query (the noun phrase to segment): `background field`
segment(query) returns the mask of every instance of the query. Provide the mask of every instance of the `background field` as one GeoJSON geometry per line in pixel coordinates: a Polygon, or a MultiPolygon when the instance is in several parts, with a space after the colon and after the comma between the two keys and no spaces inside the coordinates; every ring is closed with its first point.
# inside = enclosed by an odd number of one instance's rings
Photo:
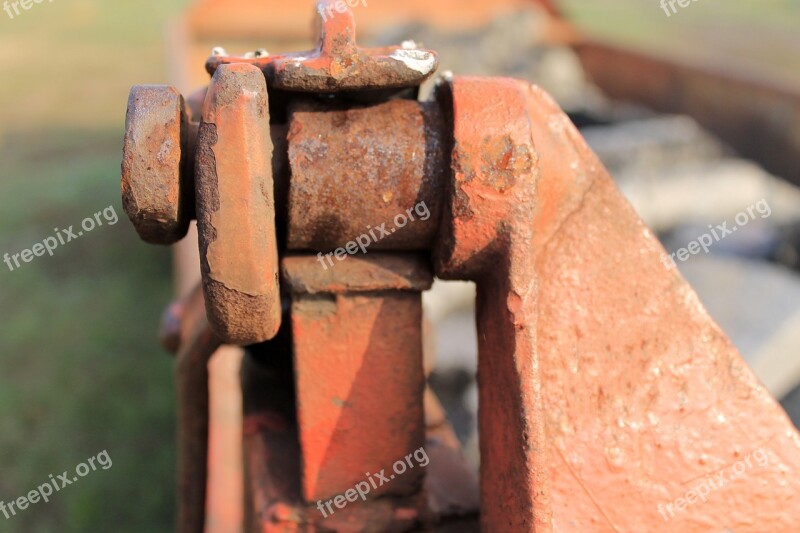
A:
{"type": "MultiPolygon", "coordinates": [[[[53,234],[53,228],[69,226],[112,204],[121,218],[117,225],[99,228],[55,253],[11,272],[0,262],[0,497],[7,502],[106,448],[115,464],[110,470],[94,473],[59,493],[50,504],[38,504],[10,521],[0,517],[0,531],[57,532],[88,531],[149,532],[172,531],[174,507],[174,407],[170,358],[162,352],[154,338],[159,316],[170,296],[168,251],[141,244],[124,216],[119,198],[120,151],[127,93],[133,83],[166,83],[163,36],[164,23],[187,3],[182,1],[101,2],[97,0],[61,0],[37,5],[11,21],[0,11],[0,48],[5,52],[0,95],[0,254],[16,253],[53,234]]],[[[798,63],[800,9],[795,1],[700,0],[676,16],[666,18],[655,0],[567,0],[568,13],[589,30],[607,38],[668,52],[744,64],[796,83],[800,82],[798,63]]]]}
{"type": "Polygon", "coordinates": [[[800,3],[796,0],[695,0],[686,8],[678,8],[678,13],[668,17],[660,6],[660,0],[559,0],[569,17],[588,32],[605,40],[718,66],[735,69],[743,68],[758,75],[778,78],[789,84],[800,85],[800,3]]]}
{"type": "Polygon", "coordinates": [[[163,24],[183,3],[152,0],[117,2],[62,0],[37,5],[12,21],[0,12],[0,48],[6,51],[0,91],[0,253],[16,253],[52,234],[54,227],[65,228],[112,204],[121,218],[117,225],[98,228],[57,251],[55,257],[42,257],[16,271],[0,270],[0,499],[8,501],[19,496],[106,448],[114,462],[110,470],[93,473],[58,493],[49,504],[39,503],[8,522],[0,515],[0,532],[91,531],[173,531],[174,488],[174,406],[171,379],[171,360],[159,347],[154,336],[160,314],[170,295],[168,251],[141,244],[124,215],[119,197],[120,146],[128,91],[134,82],[166,83],[163,55],[163,24]]]}

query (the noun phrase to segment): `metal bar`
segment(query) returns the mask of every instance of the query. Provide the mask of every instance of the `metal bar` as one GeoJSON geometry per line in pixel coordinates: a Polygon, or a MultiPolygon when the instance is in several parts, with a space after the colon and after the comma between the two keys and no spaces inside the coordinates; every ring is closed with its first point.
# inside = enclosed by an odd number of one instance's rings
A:
{"type": "Polygon", "coordinates": [[[177,530],[181,533],[203,533],[205,524],[206,487],[207,479],[209,409],[208,378],[208,361],[221,344],[212,331],[206,317],[201,289],[199,285],[186,299],[181,314],[181,346],[176,357],[176,374],[178,441],[178,515],[177,530]]]}
{"type": "MultiPolygon", "coordinates": [[[[423,404],[424,376],[422,358],[422,318],[421,291],[430,287],[432,276],[427,262],[416,256],[370,254],[367,258],[352,256],[326,271],[315,256],[289,256],[282,261],[283,276],[292,290],[292,322],[299,431],[303,465],[302,474],[304,499],[312,506],[343,494],[365,479],[366,473],[392,472],[392,465],[425,445],[425,429],[423,404]]],[[[413,524],[420,519],[426,503],[421,492],[424,468],[412,468],[383,485],[373,488],[365,505],[354,505],[341,510],[337,506],[325,521],[326,527],[349,518],[397,521],[413,524]],[[403,513],[390,512],[392,508],[405,509],[403,513]],[[382,500],[389,505],[368,505],[382,500]]]]}

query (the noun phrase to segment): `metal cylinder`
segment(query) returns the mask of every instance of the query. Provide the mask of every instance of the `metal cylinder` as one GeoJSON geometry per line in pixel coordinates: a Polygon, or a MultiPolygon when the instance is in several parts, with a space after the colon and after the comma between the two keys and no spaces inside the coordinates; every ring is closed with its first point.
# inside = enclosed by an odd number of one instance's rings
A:
{"type": "Polygon", "coordinates": [[[338,248],[351,254],[358,250],[425,250],[430,248],[438,229],[443,195],[444,172],[447,168],[448,149],[442,113],[436,103],[423,103],[407,100],[394,100],[380,104],[350,109],[335,110],[305,106],[294,109],[290,116],[288,142],[291,177],[288,189],[288,249],[329,252],[338,248]]]}

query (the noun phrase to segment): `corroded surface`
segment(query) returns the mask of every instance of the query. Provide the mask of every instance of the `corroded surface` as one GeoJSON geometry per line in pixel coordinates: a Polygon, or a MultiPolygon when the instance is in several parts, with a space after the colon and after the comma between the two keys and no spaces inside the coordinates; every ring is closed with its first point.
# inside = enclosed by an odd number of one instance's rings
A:
{"type": "Polygon", "coordinates": [[[552,512],[549,469],[536,347],[536,295],[531,243],[536,196],[537,162],[523,82],[506,79],[457,78],[451,86],[441,85],[440,100],[452,109],[454,130],[453,170],[448,208],[443,218],[443,230],[435,251],[437,255],[437,275],[444,278],[478,280],[477,316],[479,335],[479,412],[481,463],[481,523],[484,531],[552,531],[552,512]]]}
{"type": "Polygon", "coordinates": [[[435,72],[438,62],[435,52],[411,46],[397,46],[374,49],[364,49],[357,46],[355,33],[356,25],[352,9],[342,0],[321,0],[318,4],[317,18],[319,41],[317,48],[312,51],[261,57],[239,57],[216,55],[209,58],[206,66],[209,73],[213,74],[220,65],[235,63],[246,63],[254,65],[262,69],[271,87],[283,90],[305,92],[320,92],[359,91],[381,89],[414,88],[418,86],[435,72]]]}
{"type": "Polygon", "coordinates": [[[176,385],[178,420],[178,502],[177,531],[184,533],[198,533],[204,531],[206,488],[208,468],[209,406],[208,361],[221,344],[219,338],[214,335],[207,319],[200,285],[177,304],[181,308],[176,369],[176,385]]]}
{"type": "MultiPolygon", "coordinates": [[[[357,270],[349,275],[378,281],[370,293],[349,292],[337,293],[340,284],[317,287],[317,294],[293,293],[292,316],[300,441],[303,449],[303,488],[306,502],[331,498],[364,480],[366,472],[391,471],[391,464],[424,445],[422,340],[421,335],[422,314],[421,291],[396,291],[394,277],[384,274],[384,262],[370,258],[359,261],[357,270]],[[381,278],[389,282],[380,288],[381,278]]],[[[370,500],[385,496],[410,496],[418,493],[425,472],[421,467],[409,471],[370,493],[370,500]]],[[[283,271],[294,280],[293,287],[304,288],[317,284],[315,273],[322,270],[314,256],[296,256],[283,263],[283,271]]],[[[419,263],[411,268],[412,272],[425,270],[425,261],[409,257],[406,261],[419,263]]]]}
{"type": "Polygon", "coordinates": [[[154,244],[172,244],[185,236],[191,219],[192,185],[189,173],[184,172],[183,164],[187,147],[187,120],[184,99],[174,88],[166,86],[139,85],[132,88],[128,101],[123,152],[121,187],[124,208],[140,237],[147,242],[154,244]]]}
{"type": "Polygon", "coordinates": [[[370,107],[343,110],[303,109],[292,112],[288,136],[291,177],[288,198],[289,219],[288,248],[296,250],[330,251],[356,241],[364,245],[364,249],[417,250],[429,249],[437,231],[443,195],[442,185],[446,166],[446,150],[443,118],[435,105],[403,100],[395,100],[370,107]]]}
{"type": "Polygon", "coordinates": [[[197,212],[202,274],[209,318],[217,334],[227,343],[245,345],[264,341],[274,336],[280,324],[280,306],[272,172],[272,145],[270,134],[266,86],[261,71],[249,65],[229,65],[218,70],[208,91],[198,138],[197,169],[197,212]]]}
{"type": "Polygon", "coordinates": [[[438,274],[478,280],[479,368],[481,441],[482,524],[485,531],[792,531],[800,521],[800,438],[781,409],[758,382],[676,270],[665,267],[663,247],[639,219],[567,117],[545,93],[521,81],[457,78],[451,88],[455,138],[452,196],[439,250],[438,274]],[[687,493],[706,480],[724,478],[701,502],[696,492],[687,501],[687,493]],[[757,450],[764,461],[752,459],[757,450]]]}
{"type": "Polygon", "coordinates": [[[384,291],[411,291],[420,292],[430,289],[433,279],[428,261],[422,255],[375,253],[348,257],[334,268],[323,269],[316,256],[311,262],[307,256],[299,255],[288,255],[281,260],[281,270],[283,283],[295,294],[333,294],[384,291]]]}

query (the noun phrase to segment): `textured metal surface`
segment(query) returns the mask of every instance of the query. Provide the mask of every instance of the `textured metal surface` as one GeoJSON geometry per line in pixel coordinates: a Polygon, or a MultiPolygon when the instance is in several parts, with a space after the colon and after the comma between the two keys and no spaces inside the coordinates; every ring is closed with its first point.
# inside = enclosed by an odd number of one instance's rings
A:
{"type": "Polygon", "coordinates": [[[570,524],[574,531],[660,529],[674,531],[793,531],[800,522],[800,437],[783,412],[758,381],[675,268],[665,268],[662,246],[636,215],[591,151],[555,104],[539,91],[530,90],[528,101],[536,147],[540,156],[537,204],[551,208],[536,209],[533,246],[538,280],[538,350],[552,479],[554,517],[557,523],[570,524]],[[702,502],[681,509],[677,501],[706,478],[725,473],[727,482],[702,502]],[[769,457],[765,465],[752,463],[740,477],[731,478],[732,469],[759,448],[769,457]],[[674,516],[661,509],[671,504],[678,507],[674,516]]]}
{"type": "Polygon", "coordinates": [[[260,57],[235,57],[224,55],[212,55],[207,62],[207,69],[212,75],[220,65],[235,63],[253,64],[263,70],[271,88],[290,91],[325,93],[344,91],[409,88],[416,87],[435,72],[438,62],[434,52],[411,46],[397,46],[374,49],[362,49],[356,44],[355,17],[348,3],[341,0],[321,0],[317,5],[317,19],[319,42],[316,49],[306,52],[260,57]]]}
{"type": "Polygon", "coordinates": [[[481,523],[484,531],[552,531],[552,519],[547,458],[536,350],[535,281],[530,246],[534,230],[532,222],[536,198],[536,155],[523,82],[506,79],[456,78],[451,86],[441,85],[440,99],[448,106],[452,106],[454,135],[453,170],[449,204],[443,222],[441,239],[436,248],[438,277],[478,280],[477,316],[479,333],[479,412],[481,463],[481,523]]]}
{"type": "MultiPolygon", "coordinates": [[[[793,531],[800,522],[800,438],[675,271],[664,268],[660,244],[632,211],[587,145],[551,99],[526,83],[505,79],[458,78],[440,87],[437,104],[401,100],[348,108],[349,94],[329,98],[296,93],[371,93],[372,102],[417,85],[435,70],[436,56],[411,44],[367,51],[356,46],[353,14],[344,2],[319,4],[319,48],[307,53],[241,58],[217,54],[206,65],[215,76],[209,92],[191,96],[189,126],[173,91],[157,113],[133,130],[152,131],[155,139],[176,139],[172,110],[180,109],[177,168],[173,149],[154,183],[180,184],[180,167],[197,167],[201,252],[210,319],[229,342],[249,343],[272,338],[280,325],[274,209],[278,210],[289,249],[323,251],[343,246],[393,218],[424,201],[430,217],[369,242],[374,249],[434,251],[439,276],[478,282],[479,363],[482,531],[793,531]],[[678,505],[689,489],[750,457],[762,449],[767,463],[750,464],[746,475],[727,480],[700,505],[678,505]],[[270,130],[264,77],[275,92],[276,125],[270,130]],[[193,125],[202,113],[195,160],[193,125]]],[[[250,531],[381,531],[413,529],[463,513],[468,519],[450,530],[466,530],[476,511],[475,481],[460,459],[456,440],[431,394],[424,400],[420,292],[431,284],[424,259],[374,253],[361,256],[349,255],[326,268],[315,255],[283,257],[282,274],[293,299],[282,337],[254,347],[245,365],[245,445],[250,531]],[[314,501],[335,496],[424,444],[432,459],[423,484],[421,470],[412,471],[374,492],[369,500],[322,519],[314,501]]],[[[198,292],[167,314],[163,339],[178,354],[181,531],[202,531],[206,481],[208,418],[208,358],[219,343],[203,316],[198,292]]],[[[136,205],[133,218],[155,241],[175,238],[159,221],[154,237],[136,205]]],[[[153,149],[126,137],[126,150],[152,158],[153,149]]],[[[175,216],[163,202],[154,208],[179,221],[191,216],[189,208],[175,216]]],[[[656,67],[652,79],[673,81],[656,67]]]]}
{"type": "Polygon", "coordinates": [[[210,321],[218,335],[227,343],[245,345],[264,341],[274,337],[280,324],[280,306],[272,172],[272,144],[270,135],[266,85],[260,70],[248,65],[229,65],[220,68],[214,76],[207,95],[198,140],[197,167],[197,214],[203,284],[210,321]]]}
{"type": "Polygon", "coordinates": [[[418,292],[429,287],[433,279],[426,259],[413,254],[377,254],[344,261],[337,276],[318,275],[323,271],[314,256],[291,255],[281,260],[284,285],[292,290],[293,308],[276,338],[253,348],[253,355],[246,358],[242,373],[245,396],[245,445],[248,477],[249,531],[415,531],[424,523],[429,529],[451,531],[474,524],[478,502],[477,479],[464,462],[456,438],[434,396],[429,393],[423,397],[424,377],[422,368],[421,309],[418,292]],[[411,470],[370,494],[366,501],[358,500],[324,517],[315,498],[333,497],[350,489],[370,473],[388,470],[394,462],[422,445],[431,459],[425,468],[424,489],[421,469],[411,470]],[[451,481],[460,483],[455,493],[451,481]]]}
{"type": "Polygon", "coordinates": [[[481,442],[482,527],[486,531],[792,531],[800,521],[800,508],[793,504],[800,493],[800,437],[778,405],[761,386],[676,270],[665,267],[662,246],[636,215],[567,117],[545,93],[520,81],[456,77],[450,90],[454,120],[453,194],[445,222],[436,274],[478,280],[479,371],[481,442]],[[729,476],[702,504],[687,506],[686,492],[720,472],[729,476]],[[748,466],[747,475],[731,476],[731,466],[747,460],[759,449],[769,460],[748,466]]]}
{"type": "Polygon", "coordinates": [[[206,317],[200,285],[180,303],[182,311],[180,331],[180,345],[176,360],[176,378],[178,421],[178,503],[177,530],[181,533],[203,533],[205,524],[206,485],[207,475],[209,402],[208,385],[208,361],[220,345],[220,341],[212,332],[206,317]]]}
{"type": "Polygon", "coordinates": [[[344,262],[337,264],[336,268],[323,269],[315,255],[313,263],[305,255],[288,255],[281,260],[282,281],[293,294],[333,294],[384,291],[388,290],[421,292],[431,288],[432,278],[429,264],[419,256],[411,254],[377,254],[349,256],[344,262]]]}
{"type": "MultiPolygon", "coordinates": [[[[314,294],[294,292],[291,315],[294,345],[300,442],[303,450],[303,488],[306,501],[313,502],[332,498],[363,481],[366,472],[389,471],[393,463],[423,446],[424,437],[422,345],[421,330],[422,321],[421,290],[429,287],[433,276],[427,271],[427,283],[420,288],[419,277],[426,263],[417,257],[383,258],[377,253],[365,258],[350,258],[342,264],[339,279],[328,287],[319,286],[316,278],[322,269],[315,256],[291,257],[283,262],[282,269],[293,280],[292,287],[303,289],[316,285],[314,294]],[[363,284],[366,278],[374,282],[370,292],[341,292],[342,286],[363,284]],[[402,271],[411,272],[411,279],[398,281],[397,276],[402,271]],[[411,286],[413,290],[396,290],[403,286],[411,286]],[[400,268],[386,269],[390,266],[405,263],[400,268]]],[[[419,492],[425,469],[416,468],[369,493],[371,499],[389,496],[410,496],[419,492]]]]}
{"type": "Polygon", "coordinates": [[[184,99],[174,88],[166,86],[137,85],[132,88],[128,101],[123,152],[121,187],[124,208],[140,237],[147,242],[154,244],[171,244],[186,236],[190,219],[191,204],[194,200],[192,184],[183,167],[187,148],[187,119],[184,99]]]}
{"type": "Polygon", "coordinates": [[[444,140],[444,122],[436,104],[394,100],[382,104],[361,108],[337,110],[296,110],[291,115],[288,137],[291,175],[288,198],[289,209],[288,248],[298,250],[327,251],[342,247],[362,236],[371,249],[418,250],[430,248],[438,226],[447,150],[444,140]],[[407,216],[410,209],[415,220],[399,229],[393,219],[399,215],[407,216]],[[413,212],[416,206],[424,214],[422,203],[428,211],[426,221],[413,212]]]}

